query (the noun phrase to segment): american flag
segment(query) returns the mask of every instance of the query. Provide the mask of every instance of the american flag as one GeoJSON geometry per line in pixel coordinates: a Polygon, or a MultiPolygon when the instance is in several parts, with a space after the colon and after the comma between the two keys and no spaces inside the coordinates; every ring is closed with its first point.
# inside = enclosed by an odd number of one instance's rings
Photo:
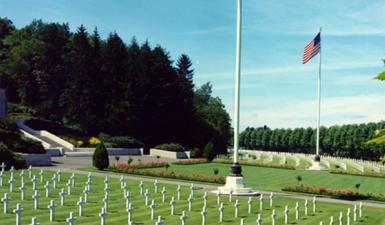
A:
{"type": "Polygon", "coordinates": [[[318,33],[316,37],[304,48],[303,63],[304,64],[305,64],[312,58],[320,52],[321,46],[321,42],[320,33],[318,33]]]}

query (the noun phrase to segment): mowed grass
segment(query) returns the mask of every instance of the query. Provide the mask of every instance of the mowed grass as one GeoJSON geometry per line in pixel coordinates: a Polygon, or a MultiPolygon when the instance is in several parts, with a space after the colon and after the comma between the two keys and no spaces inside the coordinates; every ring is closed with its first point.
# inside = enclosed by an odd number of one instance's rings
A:
{"type": "MultiPolygon", "coordinates": [[[[87,225],[90,224],[100,224],[100,219],[98,215],[103,205],[102,200],[104,193],[104,177],[94,176],[89,201],[84,208],[84,217],[77,216],[78,210],[76,203],[81,195],[87,177],[83,175],[76,175],[76,185],[70,196],[66,196],[65,206],[60,206],[60,199],[58,193],[65,184],[69,178],[70,174],[63,173],[61,181],[56,189],[52,189],[50,197],[46,198],[44,189],[42,183],[38,183],[39,192],[41,196],[40,205],[38,210],[33,210],[32,187],[30,180],[26,178],[28,191],[27,190],[26,200],[20,202],[20,193],[18,189],[20,182],[19,171],[15,173],[16,183],[14,193],[10,193],[8,184],[0,188],[0,192],[1,198],[5,192],[10,194],[11,200],[9,207],[8,214],[4,215],[0,212],[0,225],[11,225],[15,224],[15,215],[11,212],[17,203],[22,203],[23,212],[22,215],[22,224],[31,224],[31,217],[37,217],[40,225],[51,224],[68,224],[65,220],[69,215],[70,210],[75,212],[77,219],[75,224],[87,225]],[[58,206],[56,209],[56,221],[52,223],[49,220],[49,211],[46,207],[53,198],[58,206]]],[[[192,212],[188,212],[187,196],[191,193],[189,186],[182,186],[181,195],[181,200],[176,202],[176,215],[171,216],[169,203],[171,196],[176,195],[176,186],[160,184],[158,193],[154,193],[154,188],[153,183],[145,183],[145,187],[151,191],[150,200],[154,198],[157,204],[156,217],[159,215],[165,220],[165,224],[176,225],[182,224],[179,218],[183,210],[186,210],[188,217],[186,224],[197,225],[201,224],[201,216],[200,212],[203,206],[202,191],[196,190],[195,192],[192,212]],[[160,191],[164,185],[167,189],[167,201],[162,203],[162,196],[160,191]]],[[[346,214],[348,206],[346,205],[318,203],[316,214],[312,213],[311,203],[309,203],[309,215],[305,217],[303,207],[304,201],[287,198],[278,197],[274,199],[273,209],[276,209],[277,216],[277,220],[276,224],[283,224],[284,217],[283,214],[284,206],[288,205],[290,210],[289,217],[290,224],[296,224],[311,225],[318,224],[322,220],[327,225],[331,215],[336,221],[341,210],[346,214]],[[300,219],[295,222],[295,201],[299,201],[301,207],[300,212],[300,219]]],[[[109,213],[107,217],[107,225],[122,225],[127,224],[127,215],[125,203],[120,185],[119,179],[115,178],[110,178],[110,195],[109,213]]],[[[234,218],[234,202],[230,203],[227,196],[222,196],[220,201],[224,202],[225,208],[224,223],[219,223],[219,213],[215,195],[210,194],[208,198],[208,204],[207,225],[219,224],[230,225],[236,225],[240,224],[240,218],[234,218]]],[[[133,220],[135,225],[148,225],[155,224],[155,221],[150,219],[150,209],[144,205],[144,196],[139,195],[139,181],[127,180],[132,197],[131,201],[134,207],[133,220]]],[[[380,209],[365,207],[364,210],[363,218],[351,224],[359,224],[378,225],[385,224],[385,219],[384,210],[380,209]]],[[[246,224],[255,224],[256,217],[259,212],[259,200],[254,198],[252,214],[249,215],[247,211],[247,198],[240,198],[240,217],[245,219],[246,224]]],[[[272,210],[269,206],[269,200],[265,198],[262,212],[263,224],[271,224],[270,214],[272,210]]],[[[53,172],[45,171],[45,177],[51,179],[53,172]]],[[[6,180],[9,180],[9,171],[6,174],[6,180]]],[[[33,171],[36,176],[38,171],[33,171]]],[[[206,167],[210,165],[211,164],[205,164],[206,167]]],[[[233,201],[238,198],[234,197],[233,201]]]]}
{"type": "MultiPolygon", "coordinates": [[[[385,193],[385,178],[380,178],[359,176],[335,174],[323,171],[292,170],[271,168],[248,166],[242,166],[243,174],[248,185],[258,190],[271,191],[280,191],[285,185],[296,184],[297,180],[296,177],[301,175],[303,184],[306,185],[318,186],[333,189],[346,189],[355,190],[355,184],[360,183],[361,185],[359,191],[363,193],[385,193]]],[[[169,172],[183,173],[188,174],[194,173],[210,175],[214,175],[213,170],[218,168],[220,176],[228,176],[230,169],[230,164],[212,163],[205,163],[207,164],[183,165],[171,165],[168,169],[169,172]]],[[[163,168],[154,168],[150,170],[166,170],[163,168]]]]}

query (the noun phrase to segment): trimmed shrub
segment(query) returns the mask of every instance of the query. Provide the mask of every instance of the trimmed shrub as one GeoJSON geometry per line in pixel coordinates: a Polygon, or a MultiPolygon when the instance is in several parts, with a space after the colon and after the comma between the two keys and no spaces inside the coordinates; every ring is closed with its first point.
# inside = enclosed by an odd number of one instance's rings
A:
{"type": "Polygon", "coordinates": [[[109,166],[109,161],[108,154],[107,150],[104,145],[103,142],[97,145],[93,155],[93,166],[100,170],[103,170],[109,166]]]}
{"type": "Polygon", "coordinates": [[[8,169],[12,166],[13,166],[17,169],[24,168],[26,163],[24,159],[22,157],[11,152],[5,144],[0,142],[0,163],[3,162],[7,165],[7,169],[8,169]]]}
{"type": "Polygon", "coordinates": [[[205,157],[210,161],[212,161],[215,157],[215,155],[214,146],[212,142],[210,142],[206,144],[203,150],[203,156],[205,157]]]}
{"type": "Polygon", "coordinates": [[[193,158],[198,158],[202,157],[202,152],[201,150],[197,148],[194,148],[190,150],[190,157],[193,158]]]}
{"type": "Polygon", "coordinates": [[[182,145],[175,143],[169,143],[167,144],[161,144],[154,147],[156,149],[158,149],[167,151],[178,152],[182,152],[186,150],[182,145]]]}
{"type": "Polygon", "coordinates": [[[173,164],[178,165],[190,165],[197,164],[208,163],[208,160],[205,158],[198,158],[194,159],[185,159],[179,160],[175,162],[171,163],[173,164]]]}
{"type": "Polygon", "coordinates": [[[99,135],[99,139],[104,142],[106,146],[113,148],[140,148],[144,147],[144,143],[132,137],[128,136],[115,136],[111,137],[106,134],[102,133],[99,135]]]}

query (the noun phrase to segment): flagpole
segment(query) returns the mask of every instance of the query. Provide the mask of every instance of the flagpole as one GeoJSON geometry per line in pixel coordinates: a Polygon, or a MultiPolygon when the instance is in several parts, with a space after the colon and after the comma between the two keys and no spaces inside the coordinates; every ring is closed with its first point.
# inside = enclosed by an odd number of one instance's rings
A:
{"type": "MultiPolygon", "coordinates": [[[[317,96],[318,94],[317,105],[317,126],[316,143],[316,154],[315,161],[319,162],[320,160],[319,146],[320,144],[320,118],[321,100],[321,59],[322,61],[321,55],[322,47],[320,47],[319,56],[319,69],[318,78],[318,82],[317,87],[318,85],[318,91],[317,96]]],[[[320,33],[321,35],[322,28],[320,28],[320,33]]]]}
{"type": "Polygon", "coordinates": [[[236,58],[235,81],[235,89],[234,112],[234,149],[233,164],[231,167],[231,176],[241,176],[241,168],[238,161],[239,141],[239,130],[240,108],[240,81],[241,59],[241,37],[242,15],[242,0],[237,0],[237,19],[236,42],[236,58]]]}

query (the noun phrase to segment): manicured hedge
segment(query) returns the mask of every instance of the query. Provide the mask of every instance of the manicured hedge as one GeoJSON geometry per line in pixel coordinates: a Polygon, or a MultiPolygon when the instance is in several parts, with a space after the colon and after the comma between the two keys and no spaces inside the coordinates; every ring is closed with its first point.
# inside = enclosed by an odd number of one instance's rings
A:
{"type": "Polygon", "coordinates": [[[100,133],[98,137],[101,141],[103,141],[106,146],[106,147],[115,148],[142,148],[145,146],[144,143],[138,140],[133,137],[129,136],[108,136],[110,135],[104,133],[100,133]]]}
{"type": "Polygon", "coordinates": [[[161,161],[162,162],[153,162],[137,163],[133,163],[129,164],[125,163],[114,163],[112,167],[120,170],[137,169],[142,169],[155,168],[159,168],[164,167],[169,163],[165,162],[161,161]]]}
{"type": "Polygon", "coordinates": [[[331,170],[330,173],[337,174],[347,175],[364,176],[372,177],[385,178],[385,173],[377,173],[365,172],[361,173],[359,172],[355,172],[340,170],[331,170]]]}
{"type": "MultiPolygon", "coordinates": [[[[241,160],[238,162],[242,165],[252,166],[261,167],[273,168],[286,169],[295,170],[295,167],[285,164],[269,164],[256,162],[252,162],[245,160],[241,160]]],[[[232,164],[234,162],[230,159],[214,159],[213,162],[220,163],[232,164]]]]}
{"type": "Polygon", "coordinates": [[[182,165],[188,165],[197,164],[208,163],[209,161],[205,158],[200,158],[196,159],[189,159],[179,160],[171,164],[182,165]]]}
{"type": "Polygon", "coordinates": [[[212,183],[223,184],[225,183],[225,177],[219,176],[208,176],[201,174],[178,174],[174,172],[160,171],[149,170],[133,168],[124,168],[114,167],[115,163],[113,166],[108,169],[113,172],[114,172],[139,175],[148,176],[167,178],[185,180],[191,181],[206,182],[212,183]]]}
{"type": "Polygon", "coordinates": [[[166,144],[161,144],[154,147],[155,149],[166,150],[164,151],[180,152],[186,151],[186,149],[181,145],[177,143],[168,143],[166,144]]]}
{"type": "Polygon", "coordinates": [[[294,185],[289,185],[285,186],[282,190],[284,191],[295,192],[324,195],[339,199],[352,200],[360,200],[367,199],[377,201],[385,201],[385,194],[383,193],[376,193],[362,194],[358,192],[350,190],[333,190],[322,187],[314,186],[306,186],[301,184],[298,184],[294,185]]]}

